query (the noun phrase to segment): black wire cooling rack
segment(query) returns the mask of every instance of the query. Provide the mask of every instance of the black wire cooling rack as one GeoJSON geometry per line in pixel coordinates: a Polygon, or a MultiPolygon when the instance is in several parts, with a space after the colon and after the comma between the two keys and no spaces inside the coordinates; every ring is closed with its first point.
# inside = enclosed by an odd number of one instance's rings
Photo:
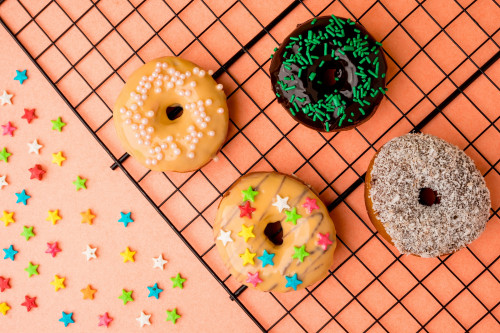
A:
{"type": "MultiPolygon", "coordinates": [[[[227,0],[158,0],[36,1],[0,0],[1,23],[114,162],[112,169],[120,168],[232,299],[251,319],[260,330],[317,331],[400,331],[405,328],[409,331],[500,331],[500,309],[498,300],[500,280],[500,249],[494,247],[488,251],[475,243],[461,251],[443,258],[420,261],[393,252],[393,248],[377,236],[364,211],[362,188],[367,162],[384,141],[409,131],[445,133],[478,162],[494,198],[500,197],[499,148],[488,143],[500,141],[500,112],[484,110],[478,95],[468,90],[480,81],[487,98],[499,99],[498,75],[491,72],[500,56],[498,4],[493,1],[423,0],[331,1],[303,0],[273,1],[265,11],[263,1],[227,0]],[[272,169],[296,174],[312,184],[326,202],[337,224],[339,242],[334,266],[325,279],[301,292],[282,294],[263,294],[238,285],[221,265],[214,247],[211,225],[220,196],[239,176],[256,169],[272,169]],[[313,133],[296,124],[288,123],[274,97],[261,90],[268,79],[269,53],[294,25],[311,17],[332,14],[348,17],[366,26],[382,42],[389,65],[387,99],[371,122],[380,127],[375,130],[361,128],[334,134],[313,133]],[[224,83],[231,112],[231,123],[228,139],[219,155],[219,160],[193,173],[183,174],[150,172],[140,167],[121,150],[111,124],[113,100],[130,72],[144,62],[163,55],[175,55],[193,60],[203,66],[218,66],[212,77],[224,83]],[[461,112],[472,113],[479,124],[472,130],[456,115],[461,112]],[[65,38],[80,38],[81,50],[67,50],[65,38]],[[91,65],[95,62],[107,69],[96,77],[91,65]],[[361,142],[353,152],[344,147],[349,140],[361,142]],[[451,63],[437,55],[449,52],[457,55],[451,63]],[[200,188],[207,197],[200,202],[193,193],[200,188]],[[437,74],[423,77],[418,73],[430,68],[437,74]],[[422,33],[421,25],[435,28],[433,33],[422,33]],[[479,9],[492,9],[483,21],[479,9]],[[408,92],[408,96],[392,94],[397,88],[408,92]],[[56,27],[48,23],[55,17],[62,23],[56,27]],[[263,134],[258,128],[266,128],[265,142],[259,142],[263,134]],[[481,38],[463,39],[472,32],[481,38]],[[285,154],[291,159],[285,164],[280,157],[285,154]],[[462,108],[451,107],[458,100],[462,108]],[[382,113],[385,119],[375,120],[382,113]]],[[[499,201],[494,199],[487,231],[499,235],[499,201]]]]}

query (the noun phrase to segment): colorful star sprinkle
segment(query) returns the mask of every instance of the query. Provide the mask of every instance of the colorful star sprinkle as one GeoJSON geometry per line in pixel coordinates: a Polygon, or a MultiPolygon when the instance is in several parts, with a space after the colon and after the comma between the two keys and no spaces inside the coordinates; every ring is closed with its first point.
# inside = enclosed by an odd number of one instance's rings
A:
{"type": "Polygon", "coordinates": [[[252,214],[256,209],[251,207],[249,201],[246,201],[244,205],[240,206],[238,206],[240,210],[240,217],[245,217],[245,216],[251,219],[252,218],[252,214]]]}
{"type": "Polygon", "coordinates": [[[293,207],[291,211],[285,211],[286,217],[285,222],[291,222],[295,225],[297,224],[297,220],[301,218],[302,216],[298,214],[297,215],[296,207],[293,207]]]}
{"type": "Polygon", "coordinates": [[[87,179],[83,178],[80,178],[80,176],[77,176],[77,178],[73,183],[76,187],[76,191],[79,191],[81,189],[87,189],[85,184],[86,184],[87,179]]]}
{"type": "Polygon", "coordinates": [[[93,300],[94,299],[94,295],[97,291],[97,290],[92,288],[90,284],[85,288],[81,289],[81,291],[83,294],[83,299],[93,300]]]}
{"type": "Polygon", "coordinates": [[[158,287],[158,283],[155,283],[155,285],[151,287],[149,286],[147,286],[149,293],[148,297],[156,297],[154,298],[159,299],[160,293],[164,290],[158,287]]]}
{"type": "Polygon", "coordinates": [[[82,212],[80,214],[82,217],[81,223],[87,223],[92,226],[93,220],[96,216],[92,214],[91,210],[89,209],[86,210],[88,211],[82,212]]]}
{"type": "Polygon", "coordinates": [[[174,324],[176,324],[176,321],[181,317],[178,313],[177,315],[177,310],[175,307],[172,311],[167,310],[166,309],[167,315],[166,321],[170,321],[174,324]]]}
{"type": "Polygon", "coordinates": [[[275,266],[274,265],[273,259],[275,255],[274,253],[268,253],[267,250],[264,249],[262,256],[257,257],[262,263],[262,267],[264,267],[267,265],[275,266]]]}
{"type": "Polygon", "coordinates": [[[294,252],[295,252],[292,256],[292,258],[298,259],[301,262],[303,262],[305,257],[309,256],[310,255],[305,249],[305,245],[304,245],[300,247],[295,247],[294,245],[294,252]]]}
{"type": "Polygon", "coordinates": [[[146,315],[142,310],[141,313],[140,317],[137,317],[136,319],[139,323],[141,328],[145,325],[151,326],[150,319],[151,315],[146,315]]]}
{"type": "Polygon", "coordinates": [[[37,118],[37,116],[35,114],[35,109],[28,109],[24,108],[24,113],[22,117],[20,118],[25,119],[26,119],[28,123],[31,123],[32,120],[37,118]]]}
{"type": "Polygon", "coordinates": [[[305,203],[301,206],[305,208],[307,213],[310,214],[311,214],[312,211],[316,209],[319,209],[319,207],[317,204],[317,203],[316,199],[313,199],[306,196],[305,203]]]}
{"type": "Polygon", "coordinates": [[[1,96],[0,97],[0,105],[2,105],[2,106],[6,104],[12,105],[11,97],[12,99],[13,95],[11,94],[9,94],[4,90],[1,96]]]}
{"type": "Polygon", "coordinates": [[[37,139],[35,139],[32,143],[28,143],[29,150],[28,152],[29,154],[34,153],[38,155],[39,153],[39,151],[43,146],[38,143],[37,139]]]}
{"type": "Polygon", "coordinates": [[[16,70],[16,75],[13,79],[19,81],[21,85],[25,82],[24,81],[28,79],[27,72],[26,68],[25,70],[22,71],[16,70]]]}
{"type": "Polygon", "coordinates": [[[11,288],[9,283],[10,279],[11,278],[3,278],[1,275],[0,278],[0,292],[2,292],[7,289],[9,289],[11,288]]]}
{"type": "Polygon", "coordinates": [[[254,265],[254,258],[256,255],[256,253],[251,253],[246,247],[245,252],[246,253],[240,254],[240,256],[243,260],[243,266],[247,265],[248,264],[254,265]]]}
{"type": "Polygon", "coordinates": [[[56,276],[55,274],[54,279],[50,284],[54,286],[56,292],[60,289],[65,289],[65,282],[64,284],[65,279],[64,277],[60,278],[57,274],[56,276]]]}
{"type": "Polygon", "coordinates": [[[36,165],[28,170],[31,172],[30,179],[35,179],[42,180],[43,175],[47,172],[46,171],[42,169],[42,168],[40,164],[36,164],[36,165]]]}
{"type": "Polygon", "coordinates": [[[0,219],[0,221],[3,221],[5,226],[7,226],[11,223],[14,223],[15,221],[13,217],[14,213],[14,212],[3,211],[2,216],[0,219]]]}
{"type": "Polygon", "coordinates": [[[0,313],[3,313],[1,314],[6,315],[9,310],[11,309],[9,305],[5,302],[4,302],[0,304],[0,313]]]}
{"type": "Polygon", "coordinates": [[[134,221],[131,217],[131,212],[127,213],[120,212],[121,216],[119,220],[117,221],[123,223],[125,227],[127,227],[129,223],[135,222],[134,221]]]}
{"type": "Polygon", "coordinates": [[[10,121],[6,124],[1,126],[3,130],[3,133],[1,133],[5,136],[6,135],[14,136],[14,132],[17,128],[15,126],[14,127],[10,121]]]}
{"type": "Polygon", "coordinates": [[[118,298],[122,300],[124,305],[125,305],[129,302],[135,301],[134,300],[132,296],[133,290],[132,290],[128,292],[124,289],[122,289],[122,296],[121,294],[118,298]]]}
{"type": "Polygon", "coordinates": [[[58,164],[56,165],[61,166],[63,161],[67,160],[66,159],[63,155],[62,151],[60,151],[56,154],[52,154],[52,163],[54,164],[58,164]]]}
{"type": "Polygon", "coordinates": [[[231,233],[230,229],[228,232],[227,230],[227,232],[222,229],[220,230],[220,234],[217,238],[217,240],[219,240],[222,242],[224,246],[226,246],[228,242],[233,242],[233,241],[230,235],[231,233]]]}
{"type": "Polygon", "coordinates": [[[58,222],[57,221],[62,219],[60,215],[59,214],[59,210],[57,209],[53,211],[48,210],[48,217],[44,220],[49,221],[54,225],[58,222]]]}
{"type": "Polygon", "coordinates": [[[39,265],[33,265],[30,261],[28,267],[24,269],[27,273],[28,271],[28,276],[31,277],[34,275],[39,275],[38,270],[39,265]]]}
{"type": "Polygon", "coordinates": [[[8,163],[8,160],[9,158],[12,154],[7,151],[6,147],[4,147],[0,152],[0,160],[5,162],[8,163]]]}
{"type": "Polygon", "coordinates": [[[15,255],[20,252],[18,251],[16,251],[13,247],[13,245],[10,245],[9,248],[3,250],[5,254],[4,256],[4,260],[9,259],[11,259],[13,262],[15,259],[15,255]]]}
{"type": "Polygon", "coordinates": [[[89,261],[91,259],[96,259],[96,252],[97,248],[93,248],[88,245],[87,244],[86,250],[82,252],[86,257],[87,261],[89,261]]]}
{"type": "Polygon", "coordinates": [[[163,258],[162,254],[160,254],[158,258],[152,258],[154,263],[153,268],[161,268],[159,269],[164,270],[164,266],[168,261],[163,258]]]}
{"type": "Polygon", "coordinates": [[[257,286],[257,284],[262,282],[263,281],[259,276],[259,272],[254,273],[248,272],[247,274],[247,278],[246,283],[250,283],[251,284],[255,287],[257,286]]]}
{"type": "Polygon", "coordinates": [[[61,252],[61,250],[58,246],[58,243],[56,242],[52,243],[47,243],[48,248],[47,249],[45,252],[46,253],[48,253],[52,255],[52,257],[55,257],[57,253],[61,252]]]}
{"type": "Polygon", "coordinates": [[[182,278],[179,272],[176,276],[171,278],[172,283],[173,281],[173,287],[171,288],[175,288],[177,287],[181,289],[183,289],[183,283],[187,280],[183,278],[182,278]]]}
{"type": "Polygon", "coordinates": [[[253,232],[254,226],[247,227],[246,225],[242,224],[242,229],[238,234],[238,236],[243,237],[246,243],[248,240],[250,238],[255,238],[255,236],[253,232]]]}
{"type": "Polygon", "coordinates": [[[3,187],[8,185],[8,181],[7,183],[6,178],[8,176],[4,175],[2,176],[0,176],[0,189],[3,189],[3,187]]]}
{"type": "Polygon", "coordinates": [[[21,306],[25,306],[27,310],[28,313],[29,311],[30,313],[31,309],[38,307],[36,303],[36,297],[30,298],[27,294],[25,297],[25,302],[21,303],[21,306]]]}
{"type": "Polygon", "coordinates": [[[62,317],[58,320],[63,323],[66,328],[69,324],[75,323],[75,322],[72,317],[73,317],[73,312],[69,313],[67,313],[63,311],[62,313],[62,317]]]}
{"type": "Polygon", "coordinates": [[[23,231],[20,235],[24,237],[25,237],[26,241],[27,241],[31,240],[29,239],[35,236],[35,232],[34,234],[33,229],[35,227],[31,226],[32,227],[23,226],[23,231]]]}
{"type": "Polygon", "coordinates": [[[15,194],[17,198],[16,203],[21,203],[25,205],[27,205],[27,201],[32,197],[30,196],[26,193],[25,189],[23,189],[22,192],[18,193],[15,193],[15,194]]]}
{"type": "Polygon", "coordinates": [[[318,238],[317,245],[320,246],[325,252],[327,249],[327,247],[333,243],[329,238],[329,233],[324,234],[320,233],[318,233],[318,238]]]}
{"type": "Polygon", "coordinates": [[[61,132],[64,126],[66,126],[66,123],[62,122],[62,121],[61,117],[59,117],[55,120],[51,120],[52,124],[52,130],[56,130],[60,132],[61,132]]]}
{"type": "Polygon", "coordinates": [[[111,323],[113,319],[109,317],[108,312],[107,312],[103,314],[105,315],[99,315],[99,319],[98,326],[104,326],[108,327],[110,323],[111,323]]]}
{"type": "Polygon", "coordinates": [[[289,197],[282,198],[280,195],[276,195],[276,201],[271,205],[276,207],[280,213],[284,210],[282,209],[288,209],[291,207],[288,205],[288,201],[289,197]]]}
{"type": "Polygon", "coordinates": [[[120,253],[120,254],[123,258],[123,262],[125,263],[129,261],[134,262],[135,262],[134,255],[137,253],[134,251],[130,251],[129,247],[127,247],[125,251],[120,253]]]}
{"type": "Polygon", "coordinates": [[[297,290],[297,286],[303,283],[302,281],[298,279],[297,274],[296,272],[293,276],[289,277],[290,276],[285,276],[287,282],[285,286],[286,288],[291,287],[296,291],[297,290]]]}
{"type": "Polygon", "coordinates": [[[241,192],[243,195],[243,201],[249,201],[254,202],[255,198],[255,197],[258,193],[258,191],[254,191],[250,185],[248,188],[249,189],[243,190],[241,192]]]}

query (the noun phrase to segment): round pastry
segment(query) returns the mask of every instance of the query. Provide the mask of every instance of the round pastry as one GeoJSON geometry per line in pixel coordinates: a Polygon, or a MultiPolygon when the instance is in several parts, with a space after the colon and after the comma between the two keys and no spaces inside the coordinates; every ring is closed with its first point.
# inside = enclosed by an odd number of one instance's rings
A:
{"type": "Polygon", "coordinates": [[[218,210],[214,227],[215,243],[225,264],[235,279],[242,283],[263,291],[286,292],[305,288],[325,277],[333,261],[333,255],[336,244],[335,227],[324,204],[308,186],[296,178],[274,172],[258,172],[242,176],[224,195],[218,210]]]}
{"type": "Polygon", "coordinates": [[[371,221],[382,236],[404,254],[411,254],[423,257],[433,257],[449,254],[462,248],[477,238],[483,231],[488,220],[491,204],[489,191],[482,176],[471,159],[459,148],[439,138],[425,134],[408,134],[394,139],[382,146],[370,163],[365,180],[365,202],[371,221]]]}
{"type": "Polygon", "coordinates": [[[216,155],[226,138],[229,119],[226,100],[222,85],[217,83],[210,75],[189,61],[174,57],[163,57],[144,64],[129,77],[115,104],[113,115],[116,131],[127,152],[150,170],[187,172],[198,169],[208,162],[216,155]]]}
{"type": "Polygon", "coordinates": [[[380,47],[381,43],[375,41],[362,26],[348,19],[332,17],[318,17],[301,24],[287,37],[271,58],[270,72],[272,87],[278,101],[291,115],[296,121],[318,131],[340,131],[355,127],[371,118],[387,89],[385,88],[386,62],[380,47]]]}

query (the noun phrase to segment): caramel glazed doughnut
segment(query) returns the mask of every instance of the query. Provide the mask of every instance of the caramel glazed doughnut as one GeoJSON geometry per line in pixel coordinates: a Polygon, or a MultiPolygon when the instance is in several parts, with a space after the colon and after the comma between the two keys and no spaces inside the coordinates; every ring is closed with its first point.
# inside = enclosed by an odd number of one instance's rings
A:
{"type": "Polygon", "coordinates": [[[380,149],[371,162],[367,172],[365,184],[365,201],[371,221],[383,237],[394,245],[402,254],[411,254],[423,257],[434,257],[455,252],[476,239],[483,231],[488,220],[491,204],[489,191],[482,176],[469,156],[457,147],[439,138],[425,134],[408,134],[391,140],[380,149]]]}
{"type": "Polygon", "coordinates": [[[275,172],[258,172],[242,176],[224,195],[218,210],[214,227],[215,242],[219,252],[227,268],[239,282],[263,291],[286,292],[305,288],[325,277],[333,261],[333,255],[336,244],[335,227],[325,206],[312,190],[298,179],[275,172]],[[282,225],[282,238],[276,236],[280,228],[275,221],[282,225]]]}
{"type": "Polygon", "coordinates": [[[229,119],[226,100],[222,85],[217,83],[211,76],[191,62],[175,57],[163,57],[144,64],[129,77],[116,102],[113,114],[116,131],[127,152],[149,169],[159,171],[171,171],[186,172],[198,169],[208,162],[216,155],[226,138],[229,119]]]}

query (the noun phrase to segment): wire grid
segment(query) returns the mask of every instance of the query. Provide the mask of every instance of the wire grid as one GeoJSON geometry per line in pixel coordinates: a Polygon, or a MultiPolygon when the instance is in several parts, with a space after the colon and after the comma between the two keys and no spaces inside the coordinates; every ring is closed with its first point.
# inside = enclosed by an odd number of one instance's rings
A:
{"type": "Polygon", "coordinates": [[[262,331],[380,331],[399,332],[470,331],[492,332],[500,330],[500,249],[498,244],[500,197],[500,118],[497,106],[500,100],[498,28],[499,8],[494,1],[435,0],[419,1],[276,1],[272,2],[208,0],[88,1],[55,0],[33,1],[6,0],[0,7],[2,23],[111,157],[177,234],[232,298],[262,331]],[[474,158],[492,193],[492,209],[486,232],[466,249],[442,258],[424,260],[401,255],[377,235],[365,212],[362,185],[364,172],[376,149],[392,137],[423,128],[456,144],[474,158]],[[329,206],[336,225],[339,241],[332,270],[325,279],[303,291],[284,294],[262,293],[242,287],[228,274],[214,247],[211,226],[221,194],[241,175],[254,170],[275,170],[296,174],[314,187],[329,206]],[[388,62],[388,94],[373,119],[354,130],[332,134],[315,133],[292,121],[276,102],[268,83],[269,53],[297,23],[315,16],[332,14],[352,18],[362,24],[383,44],[388,62]],[[149,172],[125,154],[114,133],[110,114],[115,99],[129,74],[142,63],[163,55],[177,55],[191,60],[206,68],[217,69],[213,76],[224,84],[231,115],[229,135],[216,161],[198,171],[186,174],[149,172]],[[494,102],[484,105],[484,96],[494,102]]]}

